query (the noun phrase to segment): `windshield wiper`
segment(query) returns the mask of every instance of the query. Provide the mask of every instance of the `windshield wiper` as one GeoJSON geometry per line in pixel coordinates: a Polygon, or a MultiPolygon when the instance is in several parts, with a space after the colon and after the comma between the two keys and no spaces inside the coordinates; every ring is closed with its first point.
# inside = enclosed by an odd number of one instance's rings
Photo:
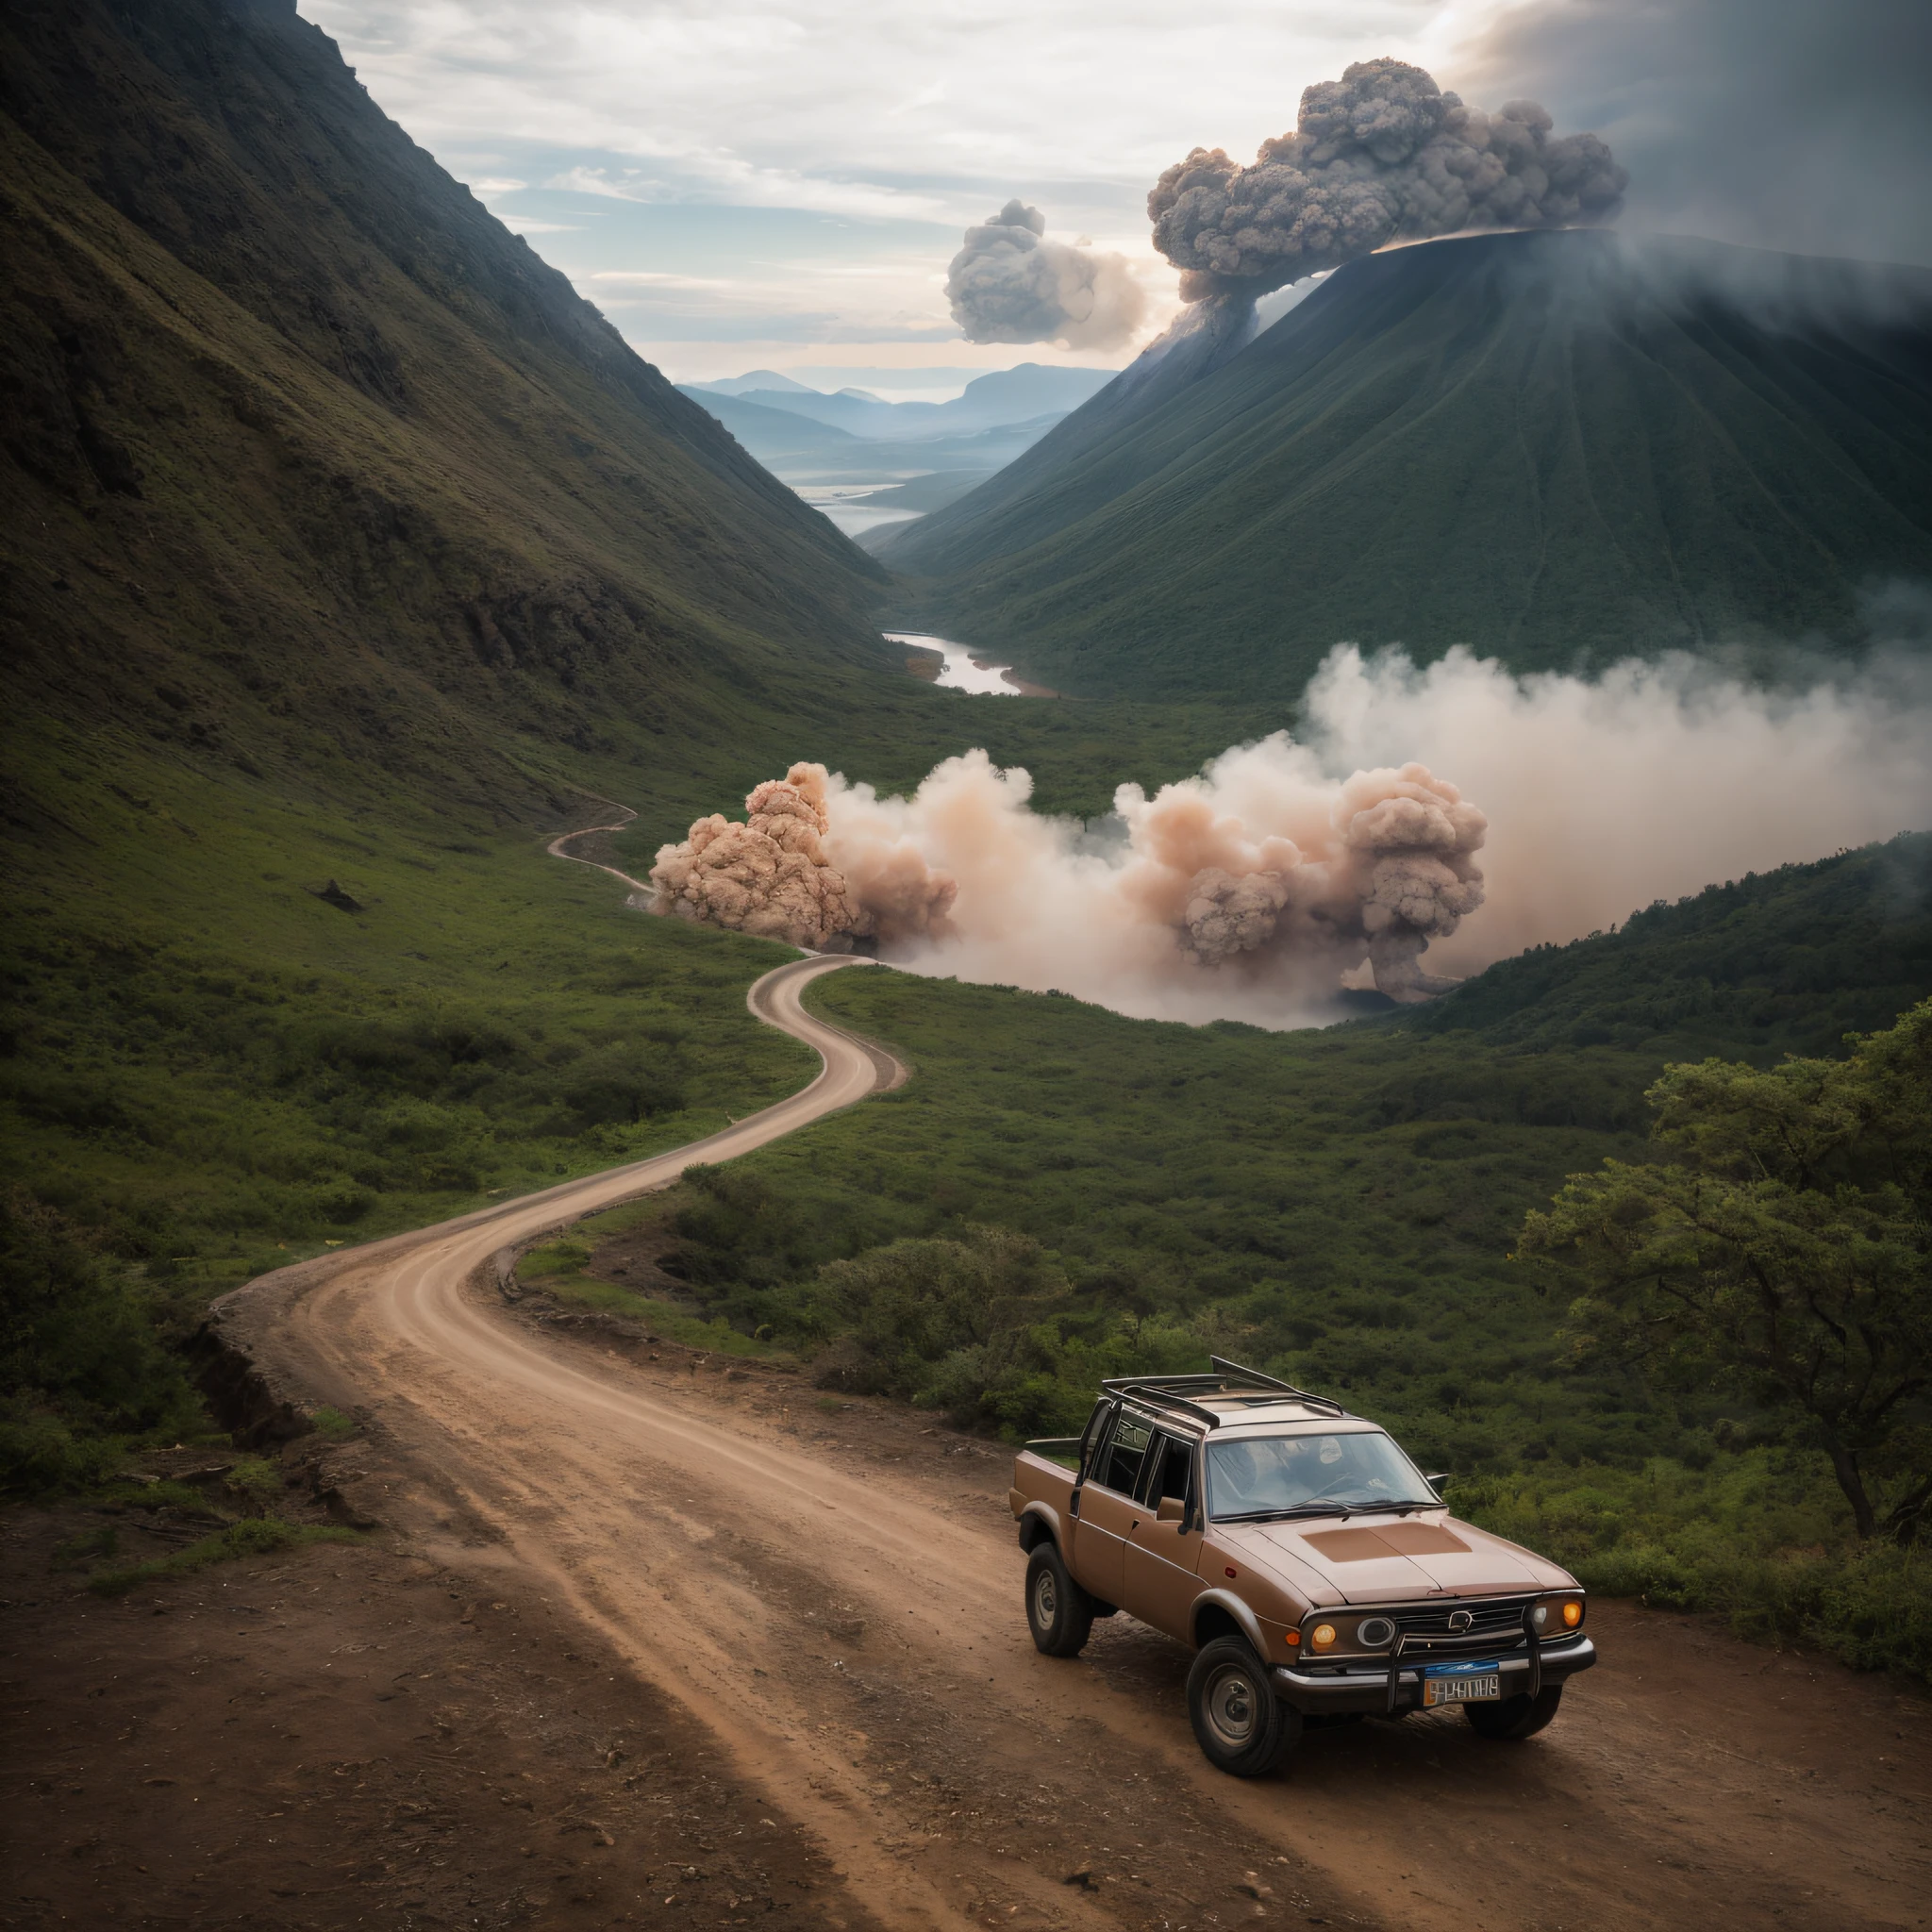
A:
{"type": "Polygon", "coordinates": [[[1431,1500],[1380,1501],[1352,1504],[1349,1507],[1357,1513],[1368,1513],[1400,1511],[1404,1512],[1445,1507],[1440,1499],[1431,1500]]]}
{"type": "Polygon", "coordinates": [[[1330,1516],[1348,1517],[1352,1512],[1352,1506],[1336,1502],[1314,1502],[1276,1508],[1256,1510],[1230,1515],[1218,1515],[1213,1519],[1218,1523],[1238,1523],[1288,1520],[1297,1518],[1330,1516]]]}

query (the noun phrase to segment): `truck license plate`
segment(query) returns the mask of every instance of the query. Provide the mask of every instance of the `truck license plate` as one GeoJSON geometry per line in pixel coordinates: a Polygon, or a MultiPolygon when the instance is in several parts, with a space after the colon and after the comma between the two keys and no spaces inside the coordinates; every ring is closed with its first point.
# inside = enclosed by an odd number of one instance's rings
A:
{"type": "Polygon", "coordinates": [[[1457,1671],[1441,1675],[1427,1674],[1424,1682],[1424,1703],[1425,1708],[1452,1704],[1501,1700],[1500,1673],[1492,1666],[1486,1672],[1471,1672],[1457,1671]]]}

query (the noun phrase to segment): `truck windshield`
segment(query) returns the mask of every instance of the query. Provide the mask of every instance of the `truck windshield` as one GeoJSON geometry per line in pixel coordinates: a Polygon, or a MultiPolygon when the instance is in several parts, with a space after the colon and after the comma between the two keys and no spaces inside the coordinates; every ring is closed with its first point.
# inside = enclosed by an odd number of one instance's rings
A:
{"type": "Polygon", "coordinates": [[[1208,1444],[1208,1512],[1218,1520],[1314,1510],[1309,1506],[1332,1506],[1337,1515],[1355,1509],[1436,1507],[1439,1500],[1403,1453],[1388,1436],[1375,1430],[1322,1436],[1309,1434],[1244,1439],[1208,1444]]]}

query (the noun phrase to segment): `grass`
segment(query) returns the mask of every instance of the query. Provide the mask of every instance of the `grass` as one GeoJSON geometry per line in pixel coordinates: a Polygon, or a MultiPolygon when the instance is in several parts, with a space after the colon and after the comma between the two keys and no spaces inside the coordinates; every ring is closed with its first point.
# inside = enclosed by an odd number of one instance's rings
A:
{"type": "Polygon", "coordinates": [[[592,1256],[597,1242],[656,1221],[663,1212],[658,1196],[640,1203],[628,1204],[576,1223],[568,1236],[527,1251],[519,1259],[517,1273],[521,1285],[551,1295],[566,1307],[627,1318],[684,1347],[746,1357],[768,1357],[788,1353],[771,1341],[768,1330],[748,1335],[722,1317],[707,1317],[663,1296],[642,1293],[592,1273],[592,1256]]]}
{"type": "Polygon", "coordinates": [[[296,1524],[275,1518],[248,1518],[227,1524],[225,1528],[165,1557],[135,1564],[97,1572],[89,1577],[86,1588],[98,1597],[120,1597],[144,1584],[181,1576],[226,1562],[320,1542],[353,1542],[360,1540],[358,1532],[336,1525],[296,1524]]]}

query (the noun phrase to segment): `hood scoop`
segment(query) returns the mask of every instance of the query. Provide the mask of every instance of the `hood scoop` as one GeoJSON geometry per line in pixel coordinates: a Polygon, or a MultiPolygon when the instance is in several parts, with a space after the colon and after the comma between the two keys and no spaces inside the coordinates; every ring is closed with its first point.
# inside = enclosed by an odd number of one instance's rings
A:
{"type": "Polygon", "coordinates": [[[1377,1527],[1342,1528],[1304,1534],[1303,1541],[1330,1561],[1340,1563],[1383,1559],[1390,1557],[1467,1554],[1472,1546],[1444,1526],[1405,1522],[1377,1527]]]}

